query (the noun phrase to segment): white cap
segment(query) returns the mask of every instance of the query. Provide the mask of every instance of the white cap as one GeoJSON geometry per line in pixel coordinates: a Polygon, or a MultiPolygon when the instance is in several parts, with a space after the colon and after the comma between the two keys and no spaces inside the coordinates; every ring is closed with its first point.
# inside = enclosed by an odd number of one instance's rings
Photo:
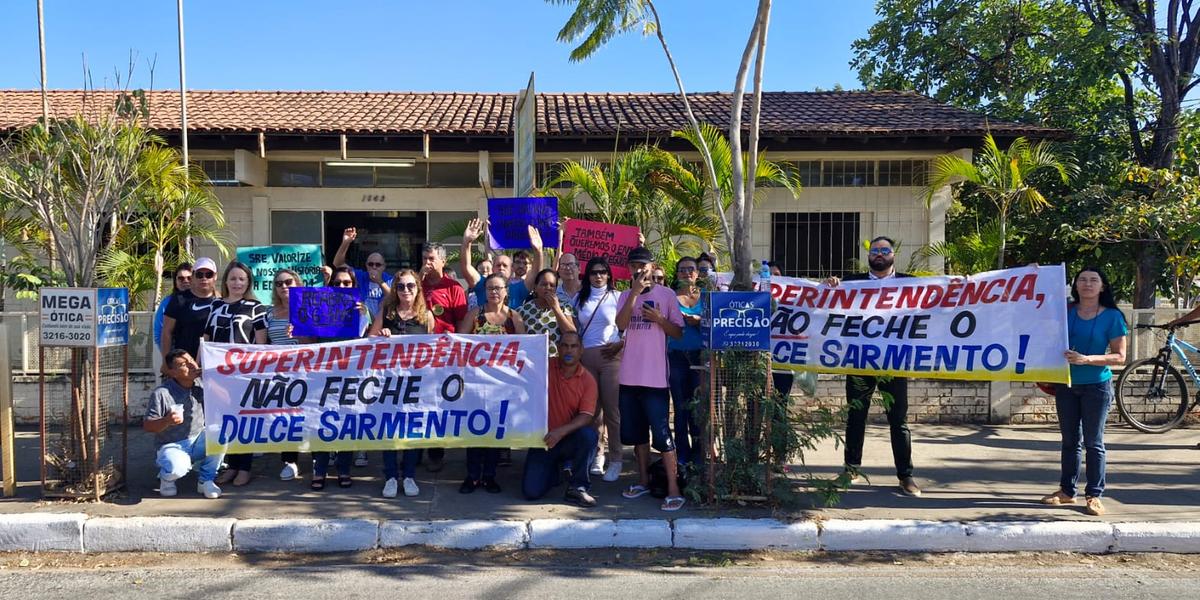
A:
{"type": "Polygon", "coordinates": [[[213,273],[217,272],[216,264],[211,258],[205,257],[201,257],[194,262],[193,271],[206,270],[212,271],[213,273]]]}

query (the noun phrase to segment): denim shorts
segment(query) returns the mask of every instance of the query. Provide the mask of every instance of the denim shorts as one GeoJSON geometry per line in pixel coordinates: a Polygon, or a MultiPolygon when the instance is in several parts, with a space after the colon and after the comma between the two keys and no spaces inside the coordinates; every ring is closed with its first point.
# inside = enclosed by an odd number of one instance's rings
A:
{"type": "Polygon", "coordinates": [[[652,447],[660,452],[671,452],[676,450],[669,423],[670,394],[668,388],[620,385],[619,390],[619,399],[621,419],[620,428],[621,444],[634,446],[651,443],[652,447]]]}

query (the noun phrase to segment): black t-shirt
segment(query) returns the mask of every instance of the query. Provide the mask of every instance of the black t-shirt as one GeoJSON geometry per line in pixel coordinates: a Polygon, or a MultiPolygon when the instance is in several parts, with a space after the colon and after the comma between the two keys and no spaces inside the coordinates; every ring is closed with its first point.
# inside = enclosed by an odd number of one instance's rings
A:
{"type": "Polygon", "coordinates": [[[385,316],[382,323],[384,329],[388,329],[393,336],[400,335],[425,334],[430,333],[428,328],[422,323],[415,318],[409,319],[402,319],[394,315],[390,316],[385,316]]]}
{"type": "Polygon", "coordinates": [[[175,324],[172,333],[172,349],[184,349],[195,358],[198,359],[199,344],[213,307],[219,299],[216,295],[209,298],[197,298],[192,293],[188,292],[174,296],[163,314],[175,320],[175,324]]]}
{"type": "Polygon", "coordinates": [[[220,300],[214,304],[203,333],[207,335],[210,341],[224,343],[254,343],[256,331],[267,329],[266,318],[269,308],[256,300],[250,299],[243,299],[230,303],[220,300]]]}

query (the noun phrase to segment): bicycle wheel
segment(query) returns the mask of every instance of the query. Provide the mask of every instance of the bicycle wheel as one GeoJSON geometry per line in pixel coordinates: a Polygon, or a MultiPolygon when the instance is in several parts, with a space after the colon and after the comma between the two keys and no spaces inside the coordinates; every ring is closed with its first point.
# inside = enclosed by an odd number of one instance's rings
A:
{"type": "Polygon", "coordinates": [[[1127,367],[1118,378],[1115,396],[1120,416],[1135,429],[1148,433],[1163,433],[1177,426],[1186,414],[1189,402],[1186,384],[1181,374],[1170,364],[1156,357],[1135,362],[1127,367]]]}

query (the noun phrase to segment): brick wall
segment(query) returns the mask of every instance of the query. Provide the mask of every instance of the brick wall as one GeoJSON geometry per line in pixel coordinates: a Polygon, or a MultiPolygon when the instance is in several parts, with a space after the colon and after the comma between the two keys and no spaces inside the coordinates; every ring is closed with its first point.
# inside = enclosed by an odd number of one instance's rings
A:
{"type": "MultiPolygon", "coordinates": [[[[987,423],[989,411],[989,385],[984,382],[946,381],[910,379],[908,383],[909,421],[923,423],[987,423]]],[[[820,375],[818,381],[817,397],[799,396],[794,397],[797,406],[813,408],[819,407],[842,408],[846,404],[845,377],[840,375],[820,375]]],[[[872,404],[869,418],[871,422],[887,422],[876,393],[876,399],[872,404]]]]}

